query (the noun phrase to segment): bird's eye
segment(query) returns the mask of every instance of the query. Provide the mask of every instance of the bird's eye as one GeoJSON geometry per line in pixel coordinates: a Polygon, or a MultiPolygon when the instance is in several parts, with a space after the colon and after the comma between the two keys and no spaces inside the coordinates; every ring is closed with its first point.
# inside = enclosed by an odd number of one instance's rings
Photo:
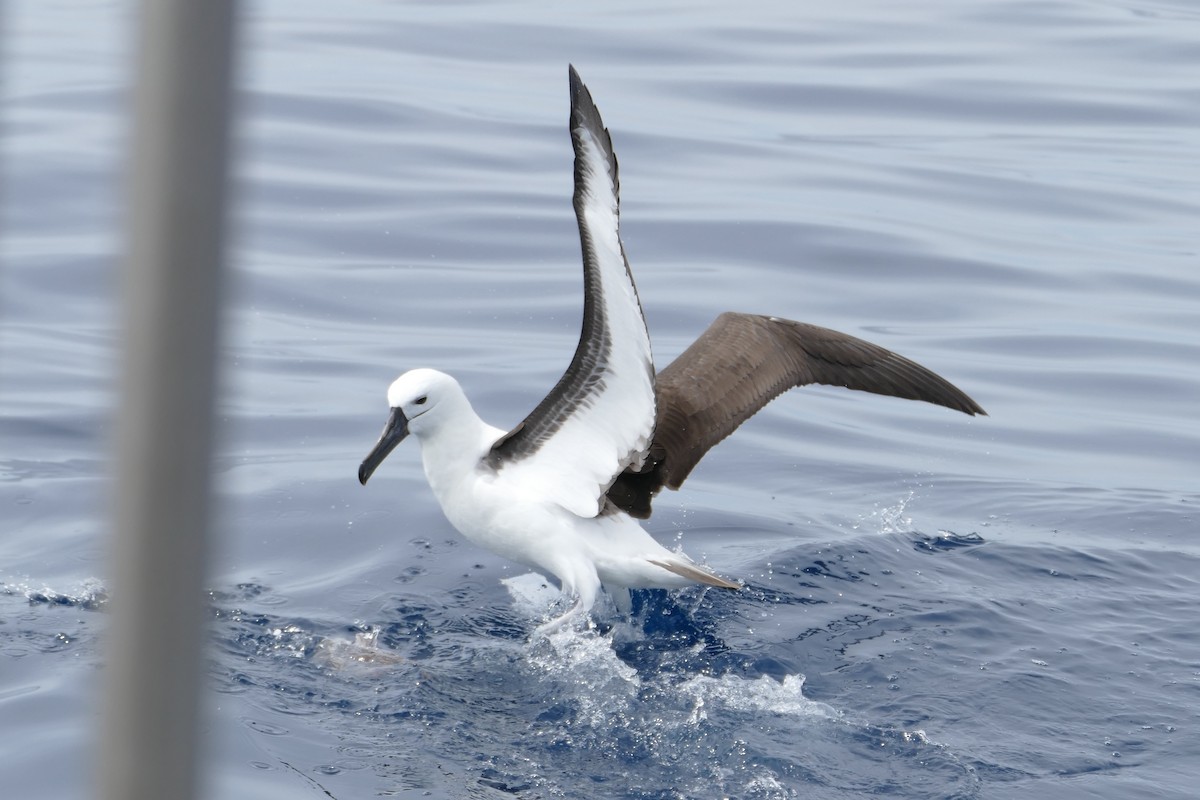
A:
{"type": "Polygon", "coordinates": [[[427,396],[423,396],[415,400],[416,405],[424,405],[427,401],[427,396]]]}

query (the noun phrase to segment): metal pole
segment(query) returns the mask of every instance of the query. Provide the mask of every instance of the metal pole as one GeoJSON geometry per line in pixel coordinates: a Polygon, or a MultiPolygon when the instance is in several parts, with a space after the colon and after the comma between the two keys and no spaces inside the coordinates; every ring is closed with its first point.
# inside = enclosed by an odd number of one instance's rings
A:
{"type": "Polygon", "coordinates": [[[132,138],[127,260],[123,277],[123,373],[117,423],[117,474],[111,592],[112,600],[98,766],[101,796],[107,800],[156,800],[194,797],[196,789],[197,713],[205,637],[203,589],[208,509],[218,301],[221,283],[234,2],[228,0],[143,0],[140,5],[135,122],[132,138]]]}

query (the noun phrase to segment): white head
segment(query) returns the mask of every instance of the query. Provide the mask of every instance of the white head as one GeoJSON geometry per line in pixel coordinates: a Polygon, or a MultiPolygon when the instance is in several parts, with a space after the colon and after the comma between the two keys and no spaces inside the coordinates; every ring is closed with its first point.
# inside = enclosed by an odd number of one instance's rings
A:
{"type": "Polygon", "coordinates": [[[445,420],[449,409],[460,405],[466,400],[461,388],[454,378],[436,370],[421,368],[404,373],[391,384],[387,393],[390,415],[382,434],[374,447],[362,463],[359,470],[359,481],[364,484],[379,465],[393,449],[411,433],[421,438],[439,427],[445,420]]]}

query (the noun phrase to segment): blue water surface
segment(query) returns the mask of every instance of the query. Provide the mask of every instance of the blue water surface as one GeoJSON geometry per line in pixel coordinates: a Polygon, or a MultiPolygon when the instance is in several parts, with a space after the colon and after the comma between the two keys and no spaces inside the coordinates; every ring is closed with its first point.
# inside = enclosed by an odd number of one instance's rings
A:
{"type": "MultiPolygon", "coordinates": [[[[744,3],[315,2],[271,0],[243,5],[230,289],[224,319],[202,796],[216,798],[378,797],[519,798],[1192,798],[1200,778],[1200,545],[1200,266],[1196,246],[1200,204],[1200,10],[1187,1],[744,3]],[[661,495],[647,528],[747,587],[638,593],[630,620],[602,604],[592,629],[530,639],[557,596],[544,580],[457,539],[424,484],[415,445],[397,449],[365,490],[355,472],[386,418],[385,386],[403,369],[430,365],[456,374],[484,417],[500,427],[517,423],[559,377],[578,337],[581,287],[567,124],[567,63],[581,70],[611,130],[621,164],[622,230],[661,365],[670,361],[722,310],[763,312],[833,327],[890,347],[944,374],[987,408],[988,418],[838,389],[808,388],[782,397],[710,454],[680,492],[661,495]]],[[[115,305],[133,8],[116,2],[23,2],[3,8],[0,263],[0,778],[5,797],[90,797],[108,578],[109,447],[120,319],[115,305]]]]}

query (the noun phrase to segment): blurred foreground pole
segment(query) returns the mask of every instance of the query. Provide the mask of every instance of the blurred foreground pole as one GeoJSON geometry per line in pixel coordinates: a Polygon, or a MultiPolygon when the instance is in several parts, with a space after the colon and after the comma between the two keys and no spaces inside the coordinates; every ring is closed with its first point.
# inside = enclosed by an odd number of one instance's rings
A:
{"type": "Polygon", "coordinates": [[[130,167],[127,257],[123,277],[123,372],[117,422],[117,491],[111,585],[112,605],[98,755],[101,796],[106,800],[186,800],[196,794],[199,684],[204,673],[203,646],[206,636],[202,596],[206,549],[218,299],[222,272],[234,0],[141,0],[138,19],[135,110],[130,167]]]}

